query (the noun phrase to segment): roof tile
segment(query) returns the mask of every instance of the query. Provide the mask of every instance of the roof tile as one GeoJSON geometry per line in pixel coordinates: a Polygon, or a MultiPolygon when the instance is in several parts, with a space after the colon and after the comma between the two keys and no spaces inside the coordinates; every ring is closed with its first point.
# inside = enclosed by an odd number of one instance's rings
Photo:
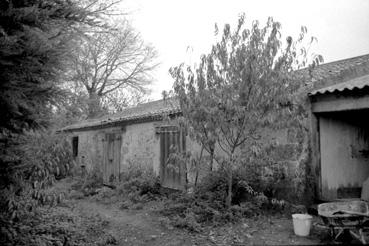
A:
{"type": "MultiPolygon", "coordinates": [[[[159,118],[164,114],[177,114],[181,112],[178,100],[174,98],[169,98],[171,99],[154,101],[138,105],[139,106],[124,109],[123,111],[113,115],[109,115],[98,119],[88,120],[83,121],[66,127],[60,130],[64,131],[109,125],[109,124],[117,122],[124,122],[147,119],[159,118]]],[[[328,63],[317,66],[312,72],[312,74],[314,81],[322,81],[340,76],[344,72],[353,69],[357,66],[367,64],[369,65],[369,54],[360,56],[328,63]]],[[[367,86],[367,80],[362,77],[350,81],[346,83],[342,83],[314,91],[308,95],[313,95],[321,93],[332,92],[337,90],[340,91],[348,89],[351,90],[354,88],[362,88],[367,86]]],[[[310,78],[308,69],[302,69],[296,72],[300,73],[306,79],[310,78]]]]}
{"type": "Polygon", "coordinates": [[[151,102],[140,104],[134,107],[127,108],[120,112],[112,115],[108,115],[97,119],[93,119],[87,120],[62,128],[61,131],[66,131],[94,127],[107,125],[118,122],[125,122],[146,119],[155,118],[159,118],[163,116],[163,114],[176,114],[181,113],[178,100],[174,98],[169,98],[171,99],[153,101],[151,102]]]}

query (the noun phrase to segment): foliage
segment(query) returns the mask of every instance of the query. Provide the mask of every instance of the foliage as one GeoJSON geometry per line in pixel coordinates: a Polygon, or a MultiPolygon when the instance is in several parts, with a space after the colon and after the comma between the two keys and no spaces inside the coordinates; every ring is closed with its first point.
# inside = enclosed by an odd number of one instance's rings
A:
{"type": "Polygon", "coordinates": [[[88,98],[89,117],[95,117],[101,114],[102,106],[102,101],[113,107],[117,106],[115,103],[119,96],[127,96],[132,90],[136,90],[140,92],[146,92],[151,79],[149,73],[157,66],[152,62],[156,56],[154,48],[143,41],[138,33],[131,27],[127,21],[123,21],[120,25],[105,32],[99,32],[86,35],[80,40],[73,53],[70,66],[69,80],[73,83],[72,87],[83,88],[83,91],[87,92],[88,98]],[[118,90],[120,95],[115,95],[118,90]]]}
{"type": "Polygon", "coordinates": [[[65,135],[59,134],[60,135],[47,131],[29,131],[23,135],[19,135],[17,141],[18,145],[12,151],[10,157],[17,160],[18,165],[13,165],[12,169],[6,172],[14,175],[2,177],[3,192],[8,195],[1,200],[1,211],[4,211],[5,216],[11,215],[11,219],[15,219],[17,215],[33,209],[37,204],[48,205],[56,204],[62,200],[63,195],[46,189],[50,187],[57,179],[65,178],[69,174],[74,162],[69,143],[65,135]]]}
{"type": "Polygon", "coordinates": [[[93,195],[97,194],[97,190],[102,188],[103,186],[103,176],[102,172],[99,167],[94,166],[88,173],[84,168],[77,166],[73,169],[73,178],[74,182],[71,187],[75,192],[70,196],[80,196],[80,197],[93,195]]]}
{"type": "MultiPolygon", "coordinates": [[[[28,226],[27,223],[38,223],[32,216],[37,216],[37,212],[40,206],[47,206],[51,207],[63,201],[65,194],[60,192],[56,187],[50,188],[57,179],[61,179],[69,175],[74,162],[66,136],[48,131],[30,131],[20,135],[15,140],[18,144],[9,151],[7,157],[15,160],[16,165],[11,166],[12,170],[7,170],[6,174],[13,174],[11,175],[4,175],[1,180],[2,184],[0,203],[0,220],[6,221],[2,230],[10,231],[13,235],[17,225],[20,229],[28,226]]],[[[27,232],[26,238],[31,232],[27,232]]]]}
{"type": "MultiPolygon", "coordinates": [[[[73,162],[69,147],[64,136],[43,130],[43,126],[48,126],[53,114],[66,98],[65,90],[59,87],[62,73],[70,54],[71,48],[75,43],[76,37],[86,32],[88,28],[101,29],[107,27],[103,16],[109,12],[109,8],[119,1],[106,1],[101,2],[92,0],[77,1],[63,0],[54,1],[44,0],[10,0],[0,2],[0,106],[2,114],[0,121],[0,191],[1,196],[0,207],[0,220],[6,222],[6,230],[13,230],[16,222],[19,227],[25,226],[25,218],[41,204],[53,206],[63,198],[56,191],[45,189],[57,179],[65,177],[68,173],[73,162]]],[[[40,226],[40,221],[32,219],[29,228],[40,226]]],[[[33,245],[46,245],[41,242],[33,245]]]]}
{"type": "Polygon", "coordinates": [[[159,179],[152,169],[148,167],[135,162],[129,162],[128,165],[120,177],[120,182],[119,186],[117,190],[119,194],[125,197],[134,204],[137,203],[143,203],[155,199],[160,195],[160,190],[161,188],[159,179]]]}
{"type": "Polygon", "coordinates": [[[0,6],[0,77],[2,82],[0,86],[0,106],[2,110],[2,116],[0,122],[0,131],[3,135],[7,129],[13,132],[18,132],[25,128],[34,127],[47,124],[52,106],[57,104],[64,92],[58,88],[58,80],[65,61],[69,53],[69,48],[79,28],[84,25],[100,26],[98,16],[99,14],[72,1],[56,1],[34,0],[32,1],[3,1],[0,6]]]}
{"type": "Polygon", "coordinates": [[[228,188],[227,170],[218,170],[209,173],[206,177],[201,180],[199,184],[195,189],[193,193],[175,193],[170,196],[160,211],[160,213],[170,218],[171,222],[174,226],[197,232],[201,231],[201,225],[220,225],[229,222],[233,222],[243,218],[253,217],[268,212],[276,212],[283,211],[286,202],[279,200],[267,197],[261,192],[256,191],[248,182],[240,170],[234,171],[232,189],[234,194],[232,198],[232,203],[230,208],[227,207],[225,200],[227,196],[228,188]]]}
{"type": "Polygon", "coordinates": [[[112,238],[105,234],[103,229],[106,222],[98,216],[90,217],[85,217],[77,216],[74,211],[60,207],[54,207],[52,208],[39,208],[36,210],[23,215],[19,219],[19,221],[14,221],[10,226],[9,221],[1,221],[2,226],[0,234],[0,244],[3,245],[38,246],[65,245],[108,245],[112,238]]]}
{"type": "MultiPolygon", "coordinates": [[[[48,125],[55,109],[65,96],[64,90],[60,88],[60,76],[65,66],[65,62],[68,58],[70,49],[76,37],[83,32],[85,27],[103,28],[105,25],[102,19],[103,15],[108,12],[107,8],[110,4],[101,5],[96,1],[84,1],[80,3],[65,0],[57,1],[38,0],[26,1],[11,1],[2,1],[0,6],[0,106],[2,113],[0,121],[0,161],[1,189],[12,184],[15,192],[19,191],[24,180],[42,180],[49,175],[54,167],[53,162],[62,156],[52,156],[55,152],[49,150],[46,143],[37,136],[36,137],[40,142],[33,142],[27,134],[23,136],[24,132],[48,125]],[[38,146],[46,148],[38,150],[47,156],[35,160],[39,153],[35,151],[38,146]],[[27,145],[24,141],[29,141],[35,145],[28,145],[28,149],[24,149],[27,145]],[[33,157],[28,153],[35,153],[33,157]],[[51,165],[43,165],[48,162],[51,165]]],[[[41,182],[34,184],[42,186],[50,181],[41,182]]],[[[63,172],[63,167],[59,167],[54,172],[63,172]]]]}
{"type": "Polygon", "coordinates": [[[268,215],[276,213],[289,214],[292,212],[298,212],[306,211],[305,207],[301,205],[293,205],[303,203],[301,196],[301,187],[306,180],[301,180],[303,170],[299,167],[294,174],[290,174],[282,163],[262,163],[260,158],[255,161],[239,166],[233,170],[232,189],[232,200],[230,208],[225,202],[228,195],[228,171],[226,166],[222,168],[221,166],[216,170],[208,173],[208,175],[202,178],[192,192],[188,193],[174,193],[168,197],[159,213],[168,217],[172,225],[181,228],[185,228],[190,231],[200,232],[203,225],[221,225],[225,223],[238,221],[243,218],[248,218],[263,215],[268,215]]]}
{"type": "MultiPolygon", "coordinates": [[[[85,194],[94,195],[94,199],[104,203],[121,202],[121,209],[142,209],[143,205],[144,204],[150,201],[158,199],[161,195],[161,188],[159,178],[154,174],[152,169],[133,161],[129,161],[127,166],[122,171],[120,177],[120,181],[113,185],[117,188],[99,187],[91,188],[89,193],[84,192],[85,194]]],[[[101,183],[99,182],[94,182],[92,177],[88,183],[101,183]]],[[[83,187],[81,181],[77,187],[83,187]]]]}
{"type": "MultiPolygon", "coordinates": [[[[259,138],[259,129],[264,126],[273,125],[286,125],[290,120],[303,112],[294,97],[303,84],[303,77],[293,71],[307,65],[307,49],[300,46],[306,35],[307,29],[303,27],[299,36],[295,42],[290,36],[283,45],[280,34],[281,24],[269,18],[264,28],[260,26],[258,21],[253,21],[251,29],[245,28],[245,16],[241,14],[236,28],[232,30],[229,24],[225,25],[222,34],[217,43],[213,45],[209,54],[202,56],[197,67],[182,64],[176,67],[171,68],[170,72],[175,81],[174,86],[174,91],[179,100],[183,115],[193,133],[194,138],[207,150],[216,144],[226,156],[223,162],[228,168],[228,188],[227,205],[230,209],[232,197],[232,169],[240,165],[239,150],[248,141],[259,138]],[[275,119],[283,119],[281,122],[275,119]]],[[[321,56],[315,56],[312,67],[321,61],[321,56]]]]}

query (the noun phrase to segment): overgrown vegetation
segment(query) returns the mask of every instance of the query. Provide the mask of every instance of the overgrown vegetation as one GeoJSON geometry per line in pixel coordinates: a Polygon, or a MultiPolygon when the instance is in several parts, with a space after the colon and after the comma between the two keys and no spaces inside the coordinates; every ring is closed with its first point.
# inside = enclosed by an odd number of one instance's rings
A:
{"type": "MultiPolygon", "coordinates": [[[[37,240],[33,237],[44,237],[40,232],[40,236],[32,235],[35,231],[32,230],[32,225],[39,229],[39,223],[46,214],[42,207],[51,207],[56,205],[63,201],[65,194],[61,192],[53,186],[56,180],[64,178],[69,175],[74,163],[69,142],[62,134],[57,135],[49,131],[30,131],[18,136],[17,145],[7,155],[21,164],[12,166],[10,172],[14,175],[9,175],[1,190],[0,201],[0,209],[1,233],[4,238],[3,244],[12,243],[22,245],[37,245],[37,240]]],[[[46,234],[50,232],[45,231],[46,234]]]]}
{"type": "MultiPolygon", "coordinates": [[[[64,135],[44,128],[53,123],[59,128],[58,122],[71,122],[63,115],[84,115],[75,106],[85,104],[87,99],[78,95],[78,91],[70,97],[61,86],[61,77],[78,36],[107,26],[102,17],[119,0],[101,4],[97,1],[53,1],[35,0],[31,1],[6,1],[0,4],[0,107],[2,111],[0,122],[0,199],[1,245],[53,245],[84,244],[86,234],[77,230],[83,223],[73,223],[73,215],[65,216],[58,213],[52,206],[62,203],[64,198],[80,198],[91,196],[96,200],[108,203],[119,202],[121,209],[141,209],[148,202],[159,199],[165,204],[160,212],[169,218],[175,226],[199,232],[204,224],[216,225],[268,212],[282,211],[291,206],[280,193],[289,184],[296,197],[288,197],[289,201],[299,200],[300,193],[304,191],[307,172],[302,166],[293,176],[287,172],[283,163],[274,159],[269,152],[274,146],[262,146],[259,141],[259,126],[289,126],[291,117],[297,120],[297,128],[304,129],[303,122],[305,115],[301,102],[293,96],[301,87],[297,73],[290,73],[295,69],[306,65],[306,48],[297,49],[306,34],[306,27],[295,42],[289,37],[284,49],[280,40],[280,24],[269,19],[265,27],[260,28],[258,22],[254,22],[250,30],[245,27],[244,15],[240,17],[237,28],[233,31],[229,25],[225,26],[219,42],[213,46],[210,53],[201,57],[200,64],[196,69],[183,64],[170,70],[175,81],[174,90],[181,103],[185,126],[189,131],[190,137],[201,145],[201,152],[195,159],[186,153],[172,160],[192,167],[196,174],[193,192],[165,194],[160,186],[160,181],[152,169],[135,162],[129,162],[125,170],[121,170],[120,181],[112,187],[104,185],[101,171],[97,166],[87,173],[75,166],[69,143],[64,135]],[[63,193],[53,183],[71,174],[72,169],[74,174],[71,192],[63,193]],[[206,162],[211,172],[200,180],[199,171],[206,162]],[[283,115],[284,121],[275,120],[283,115]]],[[[90,105],[100,107],[100,99],[121,87],[128,86],[142,91],[148,82],[146,74],[156,66],[150,63],[155,56],[154,49],[143,42],[129,27],[126,32],[119,32],[120,56],[114,44],[108,51],[103,48],[105,39],[113,36],[102,33],[90,35],[83,48],[77,47],[81,53],[74,57],[80,68],[73,76],[88,90],[90,105]],[[119,64],[125,64],[131,70],[123,80],[111,72],[119,68],[119,64]],[[126,47],[139,51],[127,56],[126,47]],[[98,54],[105,54],[107,59],[98,62],[98,54]],[[106,71],[98,72],[102,67],[107,67],[106,71]],[[94,66],[95,76],[90,75],[94,66]]],[[[319,55],[313,62],[313,67],[322,60],[319,55]]],[[[98,112],[89,107],[91,116],[98,112]]],[[[122,104],[114,100],[109,103],[122,104]]]]}
{"type": "Polygon", "coordinates": [[[120,177],[120,181],[110,185],[103,184],[102,173],[99,168],[94,168],[85,177],[77,176],[73,178],[74,182],[71,188],[73,189],[72,196],[74,198],[81,198],[89,196],[93,196],[93,199],[100,202],[108,204],[116,203],[120,203],[121,209],[141,209],[145,203],[158,199],[162,197],[160,181],[156,174],[153,172],[152,168],[147,167],[135,162],[136,163],[129,162],[127,166],[122,171],[120,177]]]}
{"type": "Polygon", "coordinates": [[[65,65],[75,40],[89,29],[100,29],[108,27],[103,17],[117,1],[83,1],[79,2],[66,0],[57,1],[39,0],[15,1],[1,1],[0,6],[0,104],[2,115],[0,121],[0,199],[1,241],[2,245],[10,244],[15,245],[51,245],[52,239],[33,243],[31,234],[38,233],[37,237],[47,237],[48,230],[35,231],[31,228],[38,228],[43,221],[45,213],[40,212],[43,206],[52,206],[60,202],[64,195],[50,187],[56,179],[64,178],[69,172],[73,165],[73,160],[69,144],[63,135],[56,135],[51,123],[55,123],[54,119],[55,113],[65,102],[67,98],[67,92],[60,87],[65,65]],[[23,229],[28,226],[30,230],[26,233],[23,229]]]}
{"type": "Polygon", "coordinates": [[[2,231],[0,239],[0,244],[5,246],[8,245],[31,246],[74,245],[115,245],[116,243],[115,238],[105,232],[103,228],[107,226],[108,222],[103,219],[99,216],[87,216],[81,217],[79,214],[67,207],[39,207],[38,209],[21,215],[18,222],[14,222],[13,227],[2,227],[2,231]]]}
{"type": "MultiPolygon", "coordinates": [[[[174,86],[174,95],[178,98],[183,114],[183,121],[190,130],[190,135],[193,140],[197,141],[208,154],[220,164],[225,171],[224,175],[228,177],[227,195],[224,199],[228,208],[231,209],[234,193],[233,188],[233,172],[241,167],[245,167],[256,160],[274,175],[280,175],[274,172],[277,160],[273,160],[267,155],[262,157],[261,153],[266,153],[260,146],[260,140],[266,127],[275,130],[288,127],[294,127],[306,134],[304,127],[306,116],[306,111],[298,92],[303,88],[305,79],[302,73],[294,71],[307,66],[311,70],[322,61],[322,57],[318,55],[310,57],[306,45],[307,28],[301,27],[301,33],[295,41],[292,37],[287,37],[286,41],[282,43],[280,30],[282,25],[270,18],[262,28],[257,20],[253,22],[250,29],[246,28],[245,15],[240,15],[237,26],[233,29],[227,23],[221,33],[216,26],[215,34],[219,33],[217,42],[213,45],[210,52],[201,56],[199,65],[195,66],[183,64],[170,69],[171,74],[175,81],[174,86]]],[[[313,36],[308,42],[314,42],[313,36]]]]}
{"type": "MultiPolygon", "coordinates": [[[[188,229],[191,231],[200,232],[202,225],[219,225],[230,222],[236,222],[243,218],[248,218],[262,215],[279,213],[284,214],[289,214],[293,211],[303,208],[303,206],[294,205],[293,201],[299,204],[298,200],[286,200],[278,198],[278,192],[285,191],[285,184],[293,182],[296,177],[289,176],[281,170],[272,170],[277,171],[272,174],[262,172],[264,167],[250,167],[234,170],[232,182],[232,200],[231,207],[227,207],[226,200],[228,193],[228,187],[227,170],[221,169],[211,172],[201,180],[199,184],[195,187],[192,193],[172,193],[168,198],[160,213],[170,218],[172,224],[175,226],[188,229]]],[[[296,194],[297,190],[291,187],[291,193],[296,194]]]]}

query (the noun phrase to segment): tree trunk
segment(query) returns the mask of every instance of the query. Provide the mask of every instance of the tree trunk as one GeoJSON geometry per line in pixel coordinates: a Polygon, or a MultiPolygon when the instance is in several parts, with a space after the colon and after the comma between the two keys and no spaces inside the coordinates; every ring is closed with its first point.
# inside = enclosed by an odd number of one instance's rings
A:
{"type": "Polygon", "coordinates": [[[95,92],[93,91],[89,91],[88,109],[88,118],[94,118],[99,116],[102,114],[102,110],[101,106],[100,99],[99,95],[95,92]]]}
{"type": "Polygon", "coordinates": [[[233,166],[233,155],[232,153],[230,160],[231,161],[227,164],[229,165],[228,168],[228,192],[226,201],[226,205],[227,209],[231,209],[230,208],[232,204],[232,192],[233,174],[232,168],[233,166]]]}
{"type": "Polygon", "coordinates": [[[210,172],[214,171],[213,170],[214,156],[214,148],[211,148],[210,153],[210,159],[211,157],[210,162],[210,172]]]}
{"type": "Polygon", "coordinates": [[[199,174],[199,167],[202,160],[204,147],[202,146],[199,159],[196,163],[196,170],[195,183],[195,187],[197,187],[198,180],[199,174]]]}

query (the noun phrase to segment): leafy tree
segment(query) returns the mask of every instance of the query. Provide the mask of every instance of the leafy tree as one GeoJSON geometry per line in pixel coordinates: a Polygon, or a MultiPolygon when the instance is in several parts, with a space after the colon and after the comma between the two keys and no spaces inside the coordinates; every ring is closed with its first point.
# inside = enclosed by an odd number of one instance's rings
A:
{"type": "MultiPolygon", "coordinates": [[[[38,175],[39,180],[41,181],[53,174],[47,161],[44,166],[35,166],[35,163],[43,161],[35,159],[31,162],[24,154],[30,146],[25,139],[32,139],[31,135],[25,133],[48,126],[57,106],[67,98],[66,91],[60,87],[60,78],[69,56],[71,47],[78,36],[90,29],[103,29],[107,27],[103,18],[104,14],[109,14],[109,9],[115,1],[109,1],[102,4],[94,0],[89,0],[78,2],[67,0],[10,0],[0,2],[0,107],[2,114],[0,118],[0,190],[9,189],[13,195],[19,196],[21,190],[30,184],[30,178],[28,174],[37,169],[44,169],[39,171],[48,175],[38,175]],[[16,191],[14,187],[20,187],[16,191]]],[[[48,151],[45,146],[34,145],[36,152],[48,151]]],[[[3,212],[5,201],[0,204],[0,212],[3,212]]],[[[50,142],[50,148],[57,146],[50,142]]],[[[60,160],[56,153],[55,160],[60,160]]],[[[45,136],[51,135],[46,132],[45,136]]]]}
{"type": "Polygon", "coordinates": [[[89,107],[88,117],[94,117],[100,115],[103,106],[101,101],[114,103],[116,99],[113,92],[119,91],[125,93],[135,90],[141,92],[147,92],[147,87],[150,83],[150,78],[149,73],[157,66],[153,61],[156,56],[156,53],[153,47],[144,43],[139,34],[125,21],[123,24],[110,31],[104,32],[97,32],[90,35],[86,35],[76,47],[71,63],[71,70],[70,79],[80,87],[84,88],[89,97],[88,105],[89,107]]]}
{"type": "MultiPolygon", "coordinates": [[[[225,203],[230,208],[232,199],[232,171],[234,167],[241,164],[240,148],[249,142],[259,138],[259,129],[264,126],[288,123],[286,122],[301,111],[294,96],[302,85],[302,73],[292,72],[307,65],[308,60],[308,50],[304,45],[307,28],[301,27],[301,33],[295,42],[289,36],[284,44],[281,40],[281,24],[269,18],[265,26],[261,28],[258,21],[254,21],[250,29],[245,27],[245,16],[241,14],[236,28],[232,30],[229,24],[225,24],[220,40],[213,45],[210,53],[202,56],[197,67],[193,67],[184,64],[171,68],[170,72],[175,81],[174,86],[174,91],[180,102],[184,117],[195,133],[193,137],[209,151],[211,146],[215,146],[217,155],[225,156],[224,163],[228,171],[228,196],[225,203]]],[[[315,56],[313,60],[312,67],[322,60],[321,56],[315,56]]],[[[218,34],[218,29],[216,25],[216,34],[218,34]]]]}

